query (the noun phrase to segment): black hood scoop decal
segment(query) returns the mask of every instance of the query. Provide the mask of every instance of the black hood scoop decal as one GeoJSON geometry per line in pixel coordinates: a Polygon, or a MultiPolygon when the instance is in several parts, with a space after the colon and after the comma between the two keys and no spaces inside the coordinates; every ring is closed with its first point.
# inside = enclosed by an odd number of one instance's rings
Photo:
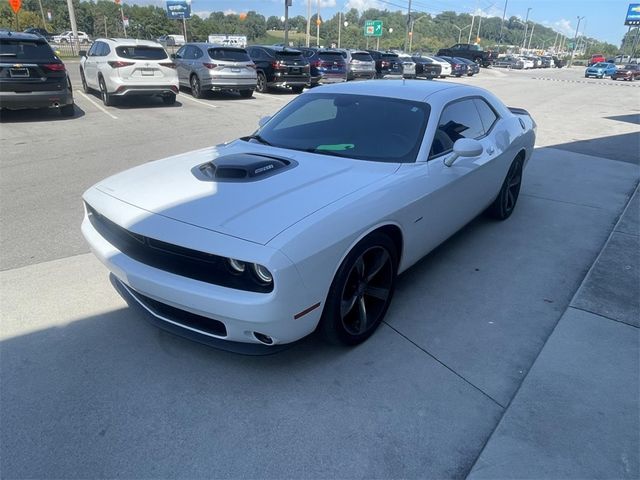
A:
{"type": "Polygon", "coordinates": [[[197,166],[192,169],[194,176],[200,180],[204,181],[227,182],[241,183],[258,181],[283,172],[297,166],[297,162],[291,159],[276,156],[250,153],[241,153],[221,156],[209,162],[197,166]]]}

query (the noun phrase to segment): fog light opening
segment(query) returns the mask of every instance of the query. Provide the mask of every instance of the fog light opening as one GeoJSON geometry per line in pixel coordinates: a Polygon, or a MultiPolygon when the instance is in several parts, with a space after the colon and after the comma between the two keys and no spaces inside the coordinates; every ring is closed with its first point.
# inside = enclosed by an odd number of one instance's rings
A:
{"type": "Polygon", "coordinates": [[[272,338],[267,335],[257,332],[253,332],[254,337],[259,341],[264,344],[269,345],[271,345],[275,342],[272,338]]]}

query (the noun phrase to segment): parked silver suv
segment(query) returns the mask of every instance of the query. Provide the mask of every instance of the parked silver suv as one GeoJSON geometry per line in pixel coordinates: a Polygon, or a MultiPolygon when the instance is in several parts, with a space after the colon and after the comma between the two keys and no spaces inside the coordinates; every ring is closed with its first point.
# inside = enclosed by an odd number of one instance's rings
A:
{"type": "Polygon", "coordinates": [[[238,91],[242,97],[248,98],[252,96],[255,89],[257,80],[256,67],[244,48],[224,46],[207,43],[188,43],[179,49],[173,57],[176,64],[180,84],[189,87],[194,97],[201,98],[206,91],[238,91]]]}
{"type": "Polygon", "coordinates": [[[357,50],[342,49],[341,52],[347,64],[347,80],[364,79],[374,79],[376,74],[375,62],[369,53],[365,51],[357,50]]]}
{"type": "Polygon", "coordinates": [[[95,41],[88,52],[80,50],[80,73],[83,89],[86,93],[96,89],[100,94],[104,104],[108,106],[113,104],[115,98],[129,96],[161,96],[165,104],[170,105],[174,104],[178,93],[178,82],[175,65],[169,58],[163,47],[157,43],[149,41],[132,39],[100,38],[95,41]]]}

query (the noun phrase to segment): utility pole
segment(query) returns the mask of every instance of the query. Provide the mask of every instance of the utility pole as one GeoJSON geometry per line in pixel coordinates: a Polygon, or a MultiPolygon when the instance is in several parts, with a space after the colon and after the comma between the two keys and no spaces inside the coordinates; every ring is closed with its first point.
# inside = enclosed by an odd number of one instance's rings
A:
{"type": "Polygon", "coordinates": [[[499,40],[499,45],[502,45],[503,33],[504,22],[507,8],[508,0],[505,0],[504,8],[503,13],[500,31],[499,40]]]}
{"type": "Polygon", "coordinates": [[[410,26],[411,22],[411,0],[409,0],[408,5],[407,21],[404,45],[404,51],[407,52],[407,48],[409,39],[410,26]]]}
{"type": "Polygon", "coordinates": [[[556,46],[559,34],[559,31],[558,33],[557,31],[556,36],[554,40],[553,48],[554,54],[556,51],[556,46]]]}
{"type": "Polygon", "coordinates": [[[471,42],[471,37],[473,29],[475,17],[473,14],[472,19],[471,27],[469,31],[468,42],[466,43],[470,44],[471,42]]]}
{"type": "Polygon", "coordinates": [[[311,11],[311,0],[307,0],[307,16],[306,37],[306,46],[309,47],[310,45],[310,31],[311,11]]]}
{"type": "Polygon", "coordinates": [[[284,19],[285,17],[284,24],[284,43],[285,47],[289,46],[288,35],[288,7],[291,6],[292,0],[285,0],[285,12],[284,19]]]}
{"type": "Polygon", "coordinates": [[[581,20],[585,18],[584,16],[580,17],[581,16],[577,16],[577,20],[578,20],[576,29],[574,37],[573,47],[572,52],[569,63],[568,67],[572,66],[572,63],[575,55],[577,44],[577,42],[578,32],[581,20]]]}
{"type": "Polygon", "coordinates": [[[319,39],[320,27],[320,0],[317,0],[317,8],[316,29],[316,47],[320,47],[319,39]]]}
{"type": "Polygon", "coordinates": [[[535,23],[532,22],[532,27],[530,35],[529,40],[527,47],[528,51],[530,49],[532,38],[535,26],[535,23]]]}
{"type": "Polygon", "coordinates": [[[38,0],[40,10],[43,23],[43,28],[47,29],[47,26],[46,22],[43,8],[42,4],[42,0],[38,0]]]}
{"type": "Polygon", "coordinates": [[[525,49],[527,35],[528,29],[528,20],[529,14],[532,9],[532,7],[527,8],[527,12],[525,22],[525,30],[522,44],[521,49],[525,49]]]}
{"type": "Polygon", "coordinates": [[[73,4],[72,0],[67,0],[68,9],[71,26],[73,37],[71,42],[72,50],[72,54],[74,55],[77,53],[79,45],[78,44],[79,39],[78,38],[77,27],[75,13],[73,4]]]}

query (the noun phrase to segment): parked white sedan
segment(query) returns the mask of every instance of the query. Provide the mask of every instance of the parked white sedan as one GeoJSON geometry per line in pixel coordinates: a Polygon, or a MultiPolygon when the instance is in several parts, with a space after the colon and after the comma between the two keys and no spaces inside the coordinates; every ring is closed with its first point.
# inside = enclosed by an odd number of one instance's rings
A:
{"type": "Polygon", "coordinates": [[[81,229],[93,252],[106,265],[124,296],[140,304],[164,327],[199,340],[213,339],[269,345],[293,342],[319,328],[333,343],[356,344],[368,338],[380,324],[391,301],[397,276],[483,211],[502,221],[510,216],[516,204],[523,173],[534,147],[535,123],[525,110],[508,108],[487,90],[458,84],[399,80],[344,83],[311,90],[297,97],[251,135],[227,143],[142,165],[99,182],[84,194],[86,213],[81,229]]]}

